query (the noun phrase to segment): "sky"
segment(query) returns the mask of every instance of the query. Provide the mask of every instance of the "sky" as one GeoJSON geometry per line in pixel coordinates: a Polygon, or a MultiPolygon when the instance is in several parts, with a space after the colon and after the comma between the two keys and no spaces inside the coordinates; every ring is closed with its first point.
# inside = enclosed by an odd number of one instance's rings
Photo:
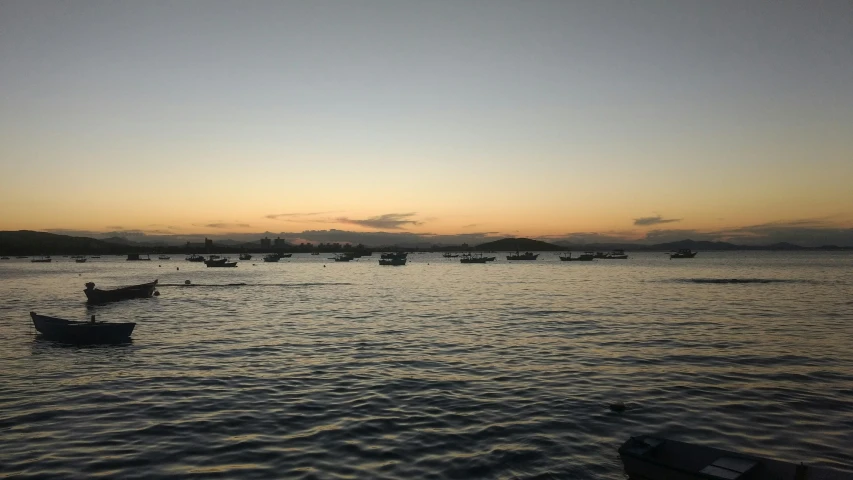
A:
{"type": "Polygon", "coordinates": [[[481,1],[156,1],[0,1],[0,230],[142,232],[149,235],[319,231],[384,232],[417,235],[463,235],[654,240],[675,235],[706,235],[722,239],[779,237],[806,243],[853,239],[853,10],[851,1],[481,1]]]}

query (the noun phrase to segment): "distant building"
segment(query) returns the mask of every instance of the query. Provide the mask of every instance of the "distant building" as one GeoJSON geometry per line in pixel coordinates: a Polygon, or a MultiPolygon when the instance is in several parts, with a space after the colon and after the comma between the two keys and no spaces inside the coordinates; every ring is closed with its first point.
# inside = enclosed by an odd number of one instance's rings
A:
{"type": "Polygon", "coordinates": [[[286,246],[286,244],[285,240],[279,237],[274,240],[274,246],[277,247],[282,247],[286,246]]]}
{"type": "Polygon", "coordinates": [[[204,244],[205,248],[205,250],[209,251],[210,250],[213,248],[213,240],[211,239],[205,238],[204,244]]]}
{"type": "Polygon", "coordinates": [[[265,247],[267,248],[271,246],[271,241],[269,238],[265,237],[260,240],[261,247],[265,247]]]}

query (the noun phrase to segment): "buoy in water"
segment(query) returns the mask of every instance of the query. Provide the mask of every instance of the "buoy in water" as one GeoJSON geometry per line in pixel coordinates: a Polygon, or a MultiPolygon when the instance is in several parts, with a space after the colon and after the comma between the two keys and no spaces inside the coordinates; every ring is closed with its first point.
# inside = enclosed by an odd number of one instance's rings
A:
{"type": "Polygon", "coordinates": [[[160,294],[160,292],[156,290],[155,290],[153,294],[155,296],[159,296],[160,294]]]}

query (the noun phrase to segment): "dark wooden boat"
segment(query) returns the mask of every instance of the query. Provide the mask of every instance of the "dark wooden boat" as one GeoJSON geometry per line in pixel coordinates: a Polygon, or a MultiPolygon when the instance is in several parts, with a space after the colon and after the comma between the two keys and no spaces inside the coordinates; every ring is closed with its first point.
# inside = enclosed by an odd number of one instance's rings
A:
{"type": "Polygon", "coordinates": [[[351,254],[346,253],[343,253],[339,254],[335,254],[335,256],[331,258],[336,262],[348,262],[352,261],[355,257],[351,254]]]}
{"type": "Polygon", "coordinates": [[[274,254],[270,254],[263,257],[264,262],[277,262],[281,259],[278,255],[274,254]]]}
{"type": "Polygon", "coordinates": [[[239,255],[239,260],[248,261],[246,260],[251,260],[252,256],[253,255],[246,253],[244,253],[239,255]]]}
{"type": "Polygon", "coordinates": [[[33,323],[37,331],[47,339],[77,344],[90,343],[115,343],[127,341],[135,327],[135,323],[130,322],[124,323],[114,323],[96,322],[93,315],[91,322],[71,321],[54,317],[39,315],[34,312],[30,312],[33,323]]]}
{"type": "Polygon", "coordinates": [[[229,259],[224,257],[220,258],[214,258],[212,257],[208,260],[203,261],[207,267],[219,267],[232,268],[237,266],[237,262],[229,262],[229,259]]]}
{"type": "Polygon", "coordinates": [[[470,264],[487,263],[490,259],[494,260],[494,257],[484,257],[482,253],[468,255],[464,255],[460,259],[460,263],[466,264],[470,264]]]}
{"type": "Polygon", "coordinates": [[[132,254],[128,254],[126,260],[129,261],[150,261],[150,255],[145,255],[144,259],[140,254],[134,254],[136,253],[132,254]]]}
{"type": "Polygon", "coordinates": [[[87,297],[88,303],[102,303],[129,299],[144,298],[150,298],[154,293],[158,280],[152,282],[106,290],[96,289],[94,282],[88,282],[84,291],[87,297]]]}
{"type": "Polygon", "coordinates": [[[531,252],[520,253],[518,250],[515,254],[508,255],[506,258],[510,261],[523,260],[536,260],[540,254],[535,254],[531,252]]]}
{"type": "Polygon", "coordinates": [[[646,435],[630,438],[618,450],[624,469],[630,480],[811,480],[853,480],[853,474],[788,462],[758,457],[646,435]]]}
{"type": "Polygon", "coordinates": [[[281,253],[277,253],[279,254],[275,254],[280,258],[288,258],[292,257],[292,253],[286,253],[288,254],[281,253]]]}
{"type": "Polygon", "coordinates": [[[576,257],[572,257],[572,253],[570,251],[567,255],[563,256],[559,256],[560,261],[591,261],[596,257],[591,253],[587,252],[576,257]]]}
{"type": "Polygon", "coordinates": [[[408,253],[406,252],[390,252],[388,253],[382,253],[380,256],[381,260],[382,259],[407,258],[408,253]]]}
{"type": "Polygon", "coordinates": [[[44,256],[40,257],[35,257],[31,259],[32,264],[33,263],[48,263],[52,262],[52,258],[49,256],[44,256]]]}
{"type": "Polygon", "coordinates": [[[386,259],[379,259],[379,265],[386,266],[402,266],[406,265],[407,259],[404,255],[403,257],[398,257],[386,259]]]}
{"type": "Polygon", "coordinates": [[[694,258],[698,252],[694,252],[690,249],[680,249],[675,252],[670,253],[670,259],[677,259],[694,258]]]}

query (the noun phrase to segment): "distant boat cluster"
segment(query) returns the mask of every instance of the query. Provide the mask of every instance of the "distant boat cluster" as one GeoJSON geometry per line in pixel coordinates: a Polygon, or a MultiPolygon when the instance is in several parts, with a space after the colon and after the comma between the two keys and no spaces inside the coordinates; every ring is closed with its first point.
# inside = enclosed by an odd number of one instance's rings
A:
{"type": "MultiPolygon", "coordinates": [[[[587,251],[577,255],[569,252],[559,256],[560,261],[573,262],[589,262],[595,260],[626,260],[630,257],[621,249],[616,249],[609,252],[599,252],[587,251]]],[[[185,260],[191,262],[203,263],[208,267],[214,268],[221,267],[237,267],[237,261],[232,261],[228,258],[217,255],[204,256],[199,254],[186,255],[185,260]]],[[[444,252],[443,258],[459,258],[460,263],[466,264],[483,263],[491,262],[496,260],[496,256],[486,256],[482,253],[474,253],[468,252],[462,253],[444,252]]],[[[381,254],[379,264],[397,266],[407,265],[408,252],[390,252],[381,254]]],[[[367,251],[337,253],[327,259],[337,262],[347,262],[367,256],[372,256],[373,252],[367,251]]],[[[536,261],[541,254],[530,252],[523,252],[517,251],[506,256],[506,261],[536,261]]],[[[668,253],[670,259],[692,259],[699,253],[686,248],[668,253]]],[[[292,257],[293,253],[283,253],[279,252],[267,254],[262,257],[264,262],[273,263],[278,262],[282,259],[292,257]]],[[[127,255],[126,261],[151,261],[150,255],[134,253],[127,255]]],[[[35,263],[49,263],[53,260],[50,255],[31,257],[30,262],[35,263]]],[[[77,263],[84,263],[90,258],[100,258],[100,256],[94,256],[88,257],[81,255],[70,257],[77,263]]],[[[251,260],[253,256],[247,253],[243,253],[238,256],[241,261],[251,260]]],[[[158,259],[163,261],[172,259],[167,255],[159,255],[158,259]]],[[[9,256],[2,256],[0,260],[10,260],[9,256]]],[[[17,259],[25,259],[30,257],[18,256],[17,259]]],[[[316,252],[311,252],[312,256],[321,254],[316,252]]]]}

